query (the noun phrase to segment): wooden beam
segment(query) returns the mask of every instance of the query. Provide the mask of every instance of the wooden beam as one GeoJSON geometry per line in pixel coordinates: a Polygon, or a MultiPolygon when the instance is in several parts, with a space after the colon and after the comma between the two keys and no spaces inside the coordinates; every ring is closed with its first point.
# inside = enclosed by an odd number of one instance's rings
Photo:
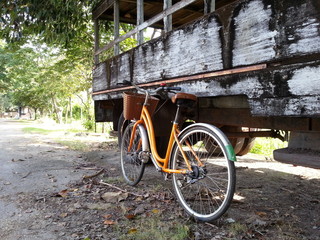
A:
{"type": "MultiPolygon", "coordinates": [[[[99,22],[96,18],[94,21],[94,48],[96,52],[99,48],[100,42],[99,35],[100,37],[99,30],[99,22]]],[[[95,65],[96,64],[100,63],[99,62],[99,55],[95,55],[94,58],[95,65]]]]}
{"type": "Polygon", "coordinates": [[[211,0],[210,11],[210,12],[214,12],[216,9],[216,0],[211,0]]]}
{"type": "Polygon", "coordinates": [[[105,11],[111,7],[112,7],[113,4],[115,0],[106,0],[99,5],[93,10],[93,18],[94,20],[99,18],[105,11]]]}
{"type": "MultiPolygon", "coordinates": [[[[142,24],[144,21],[144,0],[137,0],[137,24],[138,26],[142,24]]],[[[137,40],[139,45],[143,43],[144,41],[144,39],[143,30],[139,30],[137,36],[137,40]]]]}
{"type": "Polygon", "coordinates": [[[123,35],[106,45],[95,52],[95,56],[109,49],[115,45],[137,33],[137,32],[142,30],[161,20],[165,17],[169,15],[196,1],[197,0],[181,0],[181,1],[175,4],[171,7],[158,14],[152,18],[142,24],[138,26],[134,29],[123,35]]]}
{"type": "MultiPolygon", "coordinates": [[[[115,41],[118,40],[119,36],[119,24],[120,26],[119,17],[119,0],[115,0],[114,3],[114,35],[115,41]]],[[[120,50],[119,47],[119,42],[116,42],[114,45],[114,56],[119,55],[120,50]]]]}
{"type": "MultiPolygon", "coordinates": [[[[249,72],[259,70],[265,69],[267,66],[267,64],[258,64],[260,65],[255,65],[246,67],[242,67],[238,68],[219,71],[201,74],[199,74],[191,76],[181,77],[167,80],[163,80],[149,83],[142,84],[138,84],[138,86],[143,87],[157,86],[164,83],[167,84],[172,83],[176,83],[195,80],[205,79],[205,78],[222,76],[227,75],[239,73],[249,72]]],[[[92,95],[104,94],[106,93],[117,92],[132,89],[135,87],[133,86],[129,86],[127,87],[122,87],[114,89],[110,89],[96,92],[93,92],[92,95]]]]}
{"type": "Polygon", "coordinates": [[[204,0],[204,13],[207,14],[215,11],[215,4],[216,0],[204,0]]]}
{"type": "MultiPolygon", "coordinates": [[[[163,19],[164,27],[164,31],[167,32],[171,31],[172,29],[172,16],[171,14],[169,15],[164,17],[163,19]]],[[[171,7],[172,7],[172,0],[164,0],[163,5],[163,10],[165,10],[171,7]]]]}

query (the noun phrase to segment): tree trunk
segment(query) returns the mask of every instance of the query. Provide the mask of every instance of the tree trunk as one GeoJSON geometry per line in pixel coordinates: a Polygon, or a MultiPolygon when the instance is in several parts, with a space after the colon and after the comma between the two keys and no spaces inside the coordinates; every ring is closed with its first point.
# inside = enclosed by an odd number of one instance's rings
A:
{"type": "Polygon", "coordinates": [[[69,98],[69,108],[70,106],[69,110],[70,116],[69,116],[71,123],[72,121],[72,100],[70,96],[69,98]]]}
{"type": "Polygon", "coordinates": [[[57,121],[60,125],[62,122],[62,111],[60,107],[58,107],[56,100],[54,96],[52,96],[52,101],[54,109],[55,114],[56,114],[57,121]]]}
{"type": "Polygon", "coordinates": [[[34,120],[37,120],[37,108],[34,108],[34,120]]]}

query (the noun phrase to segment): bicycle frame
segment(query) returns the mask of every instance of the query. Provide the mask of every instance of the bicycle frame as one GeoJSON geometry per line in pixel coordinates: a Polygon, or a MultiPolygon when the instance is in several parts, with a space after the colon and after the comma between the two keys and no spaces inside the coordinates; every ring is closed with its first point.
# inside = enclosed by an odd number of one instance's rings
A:
{"type": "MultiPolygon", "coordinates": [[[[165,158],[161,158],[158,153],[156,145],[156,141],[152,119],[148,110],[144,104],[141,113],[140,120],[136,121],[133,127],[133,131],[132,132],[128,152],[131,149],[135,134],[135,131],[140,123],[146,127],[150,145],[152,155],[155,161],[154,162],[163,172],[170,173],[186,174],[187,173],[192,172],[191,165],[188,160],[186,155],[182,148],[182,147],[178,139],[179,130],[178,125],[174,120],[169,140],[166,153],[165,158]],[[168,166],[170,157],[174,142],[176,142],[181,153],[187,165],[188,169],[172,169],[168,166]]],[[[191,147],[189,147],[192,153],[198,162],[200,166],[204,166],[200,161],[191,147]]],[[[142,144],[139,144],[140,148],[142,144]]]]}

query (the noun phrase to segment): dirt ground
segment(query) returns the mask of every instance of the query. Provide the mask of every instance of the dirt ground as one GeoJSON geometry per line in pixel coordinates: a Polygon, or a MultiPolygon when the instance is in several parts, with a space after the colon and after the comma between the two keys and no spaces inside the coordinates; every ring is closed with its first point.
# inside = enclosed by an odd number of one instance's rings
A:
{"type": "Polygon", "coordinates": [[[163,182],[163,176],[155,170],[152,165],[148,165],[142,181],[135,187],[129,187],[123,181],[120,173],[119,154],[115,140],[96,134],[67,134],[63,132],[55,132],[44,135],[23,133],[21,129],[32,124],[20,122],[0,120],[0,239],[12,240],[23,239],[79,239],[83,240],[104,239],[207,239],[211,240],[226,239],[270,239],[315,240],[320,238],[320,170],[289,165],[276,162],[262,156],[250,154],[238,158],[237,166],[237,188],[234,200],[228,212],[218,221],[211,223],[195,222],[187,217],[175,200],[170,180],[163,182]],[[66,141],[76,141],[77,145],[84,144],[88,146],[80,151],[72,150],[60,143],[62,138],[66,141]]]}

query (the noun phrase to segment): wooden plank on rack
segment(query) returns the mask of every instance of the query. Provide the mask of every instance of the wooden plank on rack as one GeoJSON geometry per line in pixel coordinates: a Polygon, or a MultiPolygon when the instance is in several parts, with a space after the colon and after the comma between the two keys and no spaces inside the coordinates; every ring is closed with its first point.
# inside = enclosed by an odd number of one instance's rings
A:
{"type": "Polygon", "coordinates": [[[195,1],[197,0],[181,0],[181,1],[175,4],[171,7],[158,14],[152,18],[146,21],[132,30],[116,39],[98,50],[98,51],[95,52],[95,56],[109,49],[115,45],[137,33],[137,32],[142,30],[161,20],[165,17],[172,14],[177,11],[190,4],[195,1]]]}

